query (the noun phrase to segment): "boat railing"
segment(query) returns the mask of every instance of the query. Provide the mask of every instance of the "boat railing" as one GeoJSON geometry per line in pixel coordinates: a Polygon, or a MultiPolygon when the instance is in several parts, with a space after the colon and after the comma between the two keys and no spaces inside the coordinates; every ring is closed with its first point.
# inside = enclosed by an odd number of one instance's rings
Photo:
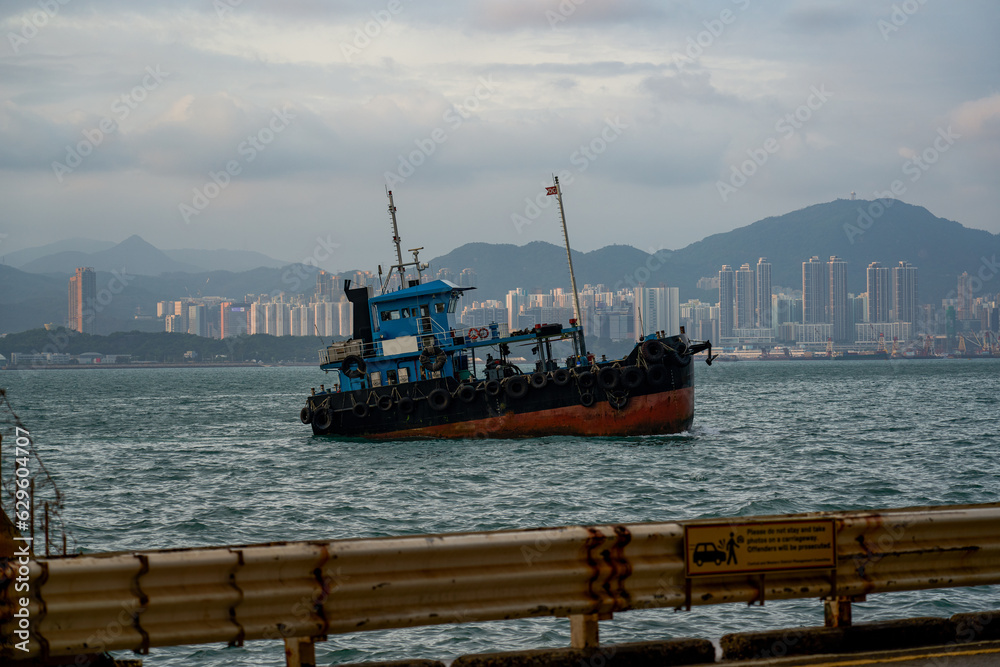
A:
{"type": "Polygon", "coordinates": [[[339,363],[349,356],[370,357],[376,354],[375,344],[357,340],[349,340],[334,343],[318,351],[320,364],[330,364],[339,363]]]}
{"type": "MultiPolygon", "coordinates": [[[[434,331],[414,336],[418,341],[418,349],[432,344],[442,348],[490,340],[499,340],[510,336],[508,323],[492,323],[481,327],[474,326],[445,329],[436,324],[434,331]]],[[[384,355],[383,341],[366,342],[359,340],[349,340],[334,343],[318,351],[320,365],[338,364],[351,355],[367,358],[384,355]]]]}

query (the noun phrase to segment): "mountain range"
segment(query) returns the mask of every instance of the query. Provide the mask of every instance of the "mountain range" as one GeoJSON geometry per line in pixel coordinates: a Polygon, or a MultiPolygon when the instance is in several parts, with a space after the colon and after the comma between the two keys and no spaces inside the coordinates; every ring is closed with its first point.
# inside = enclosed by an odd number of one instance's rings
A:
{"type": "MultiPolygon", "coordinates": [[[[716,276],[721,265],[756,264],[759,257],[767,257],[772,266],[772,285],[801,289],[801,263],[815,255],[826,261],[833,254],[848,262],[848,291],[858,293],[866,291],[865,267],[874,260],[891,267],[904,260],[918,267],[918,301],[933,304],[954,294],[958,274],[979,275],[982,293],[1000,292],[1000,267],[996,267],[1000,236],[935,216],[924,208],[893,200],[870,201],[840,199],[762,220],[735,230],[711,236],[681,249],[647,252],[628,245],[613,245],[589,252],[572,252],[578,286],[601,283],[612,291],[642,283],[680,287],[682,300],[718,301],[718,291],[697,289],[698,278],[716,276]]],[[[240,299],[247,294],[312,292],[316,268],[283,262],[258,253],[244,251],[160,250],[135,235],[118,244],[77,238],[8,254],[0,266],[0,332],[16,332],[66,320],[68,278],[78,265],[96,268],[98,292],[113,285],[114,272],[124,272],[128,285],[109,297],[98,318],[100,333],[142,327],[133,316],[155,314],[155,302],[210,294],[240,299]]],[[[565,249],[549,243],[535,242],[525,245],[469,243],[430,261],[432,273],[447,267],[456,273],[471,266],[477,273],[477,290],[470,294],[471,300],[503,299],[507,291],[517,288],[547,290],[557,287],[569,288],[565,249]]],[[[665,227],[662,235],[643,244],[646,248],[669,243],[670,229],[665,227]]],[[[147,321],[146,327],[160,326],[156,321],[147,321]]]]}
{"type": "Polygon", "coordinates": [[[118,244],[98,240],[76,238],[9,253],[3,257],[3,263],[29,273],[73,273],[76,267],[87,266],[99,271],[125,270],[132,274],[156,276],[167,272],[183,272],[194,273],[220,270],[238,272],[261,268],[279,268],[290,263],[254,251],[232,250],[200,250],[194,249],[160,250],[137,235],[133,235],[118,244]]]}
{"type": "MultiPolygon", "coordinates": [[[[659,250],[653,255],[630,246],[614,245],[587,253],[572,253],[578,285],[602,283],[610,289],[632,286],[641,280],[652,287],[661,283],[680,288],[682,301],[691,298],[718,302],[718,291],[697,289],[696,284],[700,277],[717,276],[722,265],[729,264],[736,270],[745,262],[753,268],[759,258],[766,257],[772,266],[772,285],[802,289],[801,263],[816,255],[826,262],[833,254],[848,262],[848,291],[858,294],[867,290],[865,268],[873,261],[891,267],[904,260],[918,268],[918,301],[938,303],[957,287],[957,276],[964,272],[974,275],[1000,253],[1000,236],[935,216],[926,209],[895,200],[871,201],[841,199],[762,220],[741,228],[711,236],[678,250],[659,250]]],[[[430,262],[433,269],[447,267],[456,271],[472,266],[477,271],[479,287],[473,299],[498,299],[515,287],[569,287],[565,249],[551,244],[536,242],[523,246],[480,244],[468,244],[430,262]]],[[[1000,275],[983,286],[985,292],[1000,292],[1000,275]]],[[[650,245],[669,240],[669,229],[664,229],[661,239],[649,239],[650,245]]]]}

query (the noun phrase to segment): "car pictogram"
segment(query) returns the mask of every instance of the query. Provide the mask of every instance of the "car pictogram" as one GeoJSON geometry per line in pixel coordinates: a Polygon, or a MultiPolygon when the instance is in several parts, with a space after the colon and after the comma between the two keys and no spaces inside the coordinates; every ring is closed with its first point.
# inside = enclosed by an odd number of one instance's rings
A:
{"type": "Polygon", "coordinates": [[[701,566],[707,562],[713,562],[717,565],[721,565],[726,559],[726,552],[719,550],[713,543],[704,542],[696,545],[693,556],[693,560],[696,565],[701,566]]]}

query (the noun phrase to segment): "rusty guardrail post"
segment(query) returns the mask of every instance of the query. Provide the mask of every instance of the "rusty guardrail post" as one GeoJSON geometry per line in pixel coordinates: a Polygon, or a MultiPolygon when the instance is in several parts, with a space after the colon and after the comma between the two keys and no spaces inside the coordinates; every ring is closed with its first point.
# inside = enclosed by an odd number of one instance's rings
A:
{"type": "Polygon", "coordinates": [[[822,598],[824,603],[824,623],[825,627],[850,627],[852,624],[852,602],[862,602],[866,600],[866,595],[859,595],[857,596],[840,596],[826,597],[822,598]]]}
{"type": "Polygon", "coordinates": [[[571,647],[578,649],[591,648],[599,646],[599,618],[597,614],[569,615],[571,630],[571,647]]]}
{"type": "Polygon", "coordinates": [[[286,662],[286,667],[316,667],[315,646],[311,638],[307,638],[296,637],[284,639],[286,662]]]}

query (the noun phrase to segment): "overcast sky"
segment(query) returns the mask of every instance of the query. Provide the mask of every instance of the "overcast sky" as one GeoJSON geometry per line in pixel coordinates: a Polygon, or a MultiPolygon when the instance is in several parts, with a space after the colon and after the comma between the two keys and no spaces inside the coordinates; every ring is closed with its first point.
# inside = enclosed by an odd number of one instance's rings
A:
{"type": "Polygon", "coordinates": [[[404,249],[420,245],[428,259],[468,242],[561,242],[556,207],[542,195],[552,173],[564,172],[563,187],[573,247],[587,251],[618,242],[646,249],[674,248],[768,217],[856,193],[867,200],[899,180],[901,199],[968,226],[1000,233],[1000,4],[996,0],[810,1],[517,0],[447,1],[195,0],[2,0],[0,58],[0,254],[73,236],[119,241],[135,233],[161,248],[241,248],[297,262],[314,255],[329,269],[370,268],[393,259],[384,187],[394,190],[404,249]]]}

